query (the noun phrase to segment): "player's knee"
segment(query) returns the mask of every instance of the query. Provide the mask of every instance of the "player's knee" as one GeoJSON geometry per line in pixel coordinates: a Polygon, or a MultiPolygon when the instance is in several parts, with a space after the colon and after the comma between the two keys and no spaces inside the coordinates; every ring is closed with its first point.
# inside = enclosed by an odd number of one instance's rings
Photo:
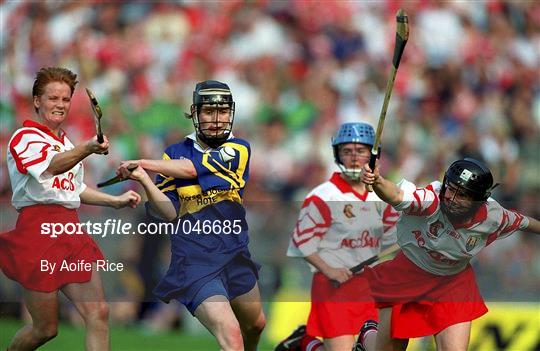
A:
{"type": "Polygon", "coordinates": [[[41,326],[38,328],[34,327],[34,330],[35,334],[40,341],[41,342],[45,342],[50,340],[57,336],[58,332],[58,327],[56,323],[48,323],[48,324],[41,326]]]}
{"type": "Polygon", "coordinates": [[[258,332],[260,335],[266,326],[266,318],[264,314],[264,313],[261,312],[257,321],[255,324],[255,327],[258,332]]]}
{"type": "Polygon", "coordinates": [[[95,319],[101,322],[105,322],[106,323],[108,322],[109,314],[109,307],[108,303],[104,302],[99,302],[97,305],[95,315],[95,319]]]}
{"type": "Polygon", "coordinates": [[[224,331],[223,340],[224,345],[220,345],[226,350],[243,350],[244,348],[242,333],[239,325],[234,325],[234,324],[226,327],[224,331]]]}
{"type": "Polygon", "coordinates": [[[91,304],[87,309],[84,314],[83,318],[84,318],[86,322],[95,323],[108,323],[109,313],[109,305],[105,302],[97,302],[91,304]]]}
{"type": "Polygon", "coordinates": [[[247,327],[247,330],[243,331],[247,334],[251,336],[259,336],[263,331],[266,325],[266,319],[264,313],[260,312],[259,316],[255,322],[247,327]]]}

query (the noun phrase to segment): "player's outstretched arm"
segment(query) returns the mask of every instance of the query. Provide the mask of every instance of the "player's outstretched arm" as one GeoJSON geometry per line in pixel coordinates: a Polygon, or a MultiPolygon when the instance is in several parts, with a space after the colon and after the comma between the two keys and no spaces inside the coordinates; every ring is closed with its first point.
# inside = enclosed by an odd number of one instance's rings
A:
{"type": "Polygon", "coordinates": [[[131,164],[137,164],[146,170],[162,174],[166,176],[171,177],[183,179],[193,179],[197,177],[197,173],[194,165],[191,160],[187,159],[163,160],[156,160],[143,159],[139,160],[133,160],[123,161],[120,167],[122,167],[131,164]]]}
{"type": "Polygon", "coordinates": [[[97,140],[97,136],[94,137],[81,144],[77,145],[71,150],[59,153],[54,156],[45,172],[54,176],[55,175],[61,174],[71,169],[88,156],[94,153],[98,154],[102,154],[108,151],[109,145],[108,139],[104,136],[104,142],[100,144],[97,140]]]}
{"type": "Polygon", "coordinates": [[[540,221],[528,216],[526,216],[529,222],[528,226],[527,227],[523,229],[523,231],[530,232],[536,234],[540,234],[540,221]]]}
{"type": "Polygon", "coordinates": [[[367,163],[364,166],[362,173],[362,181],[366,184],[372,186],[376,194],[384,201],[389,204],[393,206],[400,204],[403,200],[404,194],[402,190],[394,183],[386,179],[379,173],[378,161],[373,172],[367,163]]]}
{"type": "Polygon", "coordinates": [[[116,196],[101,192],[95,189],[88,187],[87,186],[83,192],[80,195],[81,202],[85,204],[91,205],[112,207],[117,209],[129,206],[129,207],[134,208],[139,204],[141,200],[141,196],[137,193],[131,190],[124,193],[120,195],[116,196]]]}
{"type": "Polygon", "coordinates": [[[146,193],[151,210],[160,217],[169,221],[176,219],[177,215],[176,209],[169,198],[163,193],[159,189],[154,183],[150,177],[140,165],[134,171],[129,171],[127,168],[131,161],[126,161],[125,164],[118,169],[119,174],[125,178],[136,180],[142,185],[146,193]]]}

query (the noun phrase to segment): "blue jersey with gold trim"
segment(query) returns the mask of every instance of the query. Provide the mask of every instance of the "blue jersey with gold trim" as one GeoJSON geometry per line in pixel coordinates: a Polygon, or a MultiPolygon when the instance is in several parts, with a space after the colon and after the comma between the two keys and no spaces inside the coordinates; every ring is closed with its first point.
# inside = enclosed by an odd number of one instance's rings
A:
{"type": "Polygon", "coordinates": [[[248,228],[242,203],[243,192],[249,177],[250,146],[248,142],[237,138],[231,138],[218,148],[204,151],[189,136],[183,142],[169,146],[165,151],[162,159],[188,159],[192,161],[197,171],[197,179],[180,179],[158,175],[156,179],[156,185],[173,203],[179,215],[176,233],[171,236],[172,254],[186,263],[195,264],[224,264],[240,251],[247,248],[248,240],[248,228]],[[227,157],[222,157],[225,150],[227,157]]]}

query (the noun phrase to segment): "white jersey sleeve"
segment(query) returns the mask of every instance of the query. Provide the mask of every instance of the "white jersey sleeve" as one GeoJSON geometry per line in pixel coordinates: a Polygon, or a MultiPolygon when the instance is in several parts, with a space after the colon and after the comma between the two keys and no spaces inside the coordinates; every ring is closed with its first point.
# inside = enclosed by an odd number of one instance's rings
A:
{"type": "Polygon", "coordinates": [[[486,246],[497,240],[508,237],[509,236],[517,231],[522,230],[528,227],[529,221],[527,217],[515,211],[504,208],[497,202],[491,198],[488,201],[488,207],[491,211],[491,217],[497,219],[496,224],[496,229],[489,234],[486,240],[486,246]]]}
{"type": "Polygon", "coordinates": [[[329,207],[321,198],[316,195],[311,195],[306,198],[303,203],[293,233],[289,246],[288,255],[292,257],[306,257],[318,251],[319,243],[331,224],[331,215],[329,207]]]}
{"type": "Polygon", "coordinates": [[[43,132],[32,128],[22,128],[14,134],[10,142],[10,151],[16,166],[20,173],[24,174],[28,174],[38,181],[41,182],[49,178],[44,172],[49,166],[52,159],[60,150],[53,147],[51,142],[43,132]]]}
{"type": "Polygon", "coordinates": [[[408,215],[419,216],[427,216],[432,214],[437,210],[439,203],[438,193],[434,189],[440,188],[440,182],[437,181],[432,183],[425,188],[418,188],[412,183],[404,179],[397,184],[404,193],[403,201],[399,204],[395,206],[395,210],[402,211],[408,215]]]}
{"type": "Polygon", "coordinates": [[[8,170],[12,187],[12,204],[17,209],[36,204],[59,204],[69,208],[78,208],[80,204],[80,194],[87,188],[83,182],[84,172],[82,163],[78,163],[71,169],[61,174],[56,175],[48,174],[46,171],[55,155],[73,149],[74,145],[68,139],[63,132],[60,137],[55,136],[43,126],[31,121],[26,121],[25,126],[15,132],[9,142],[7,153],[8,170]]]}

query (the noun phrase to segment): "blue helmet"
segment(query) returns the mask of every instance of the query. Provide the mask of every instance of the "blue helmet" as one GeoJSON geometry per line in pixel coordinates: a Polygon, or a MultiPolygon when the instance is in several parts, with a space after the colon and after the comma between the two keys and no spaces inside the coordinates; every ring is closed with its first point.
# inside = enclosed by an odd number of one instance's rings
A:
{"type": "MultiPolygon", "coordinates": [[[[353,123],[345,123],[341,125],[335,137],[332,138],[332,144],[335,162],[345,175],[354,180],[358,179],[360,175],[360,169],[346,169],[339,157],[339,145],[347,143],[358,143],[373,146],[375,138],[375,132],[372,126],[366,123],[358,122],[353,123]]],[[[380,156],[380,146],[378,154],[380,156]]]]}
{"type": "Polygon", "coordinates": [[[355,123],[346,123],[342,124],[334,138],[332,138],[332,146],[334,147],[340,144],[349,143],[359,143],[368,145],[373,146],[375,137],[375,132],[372,126],[366,123],[357,122],[355,123]]]}

